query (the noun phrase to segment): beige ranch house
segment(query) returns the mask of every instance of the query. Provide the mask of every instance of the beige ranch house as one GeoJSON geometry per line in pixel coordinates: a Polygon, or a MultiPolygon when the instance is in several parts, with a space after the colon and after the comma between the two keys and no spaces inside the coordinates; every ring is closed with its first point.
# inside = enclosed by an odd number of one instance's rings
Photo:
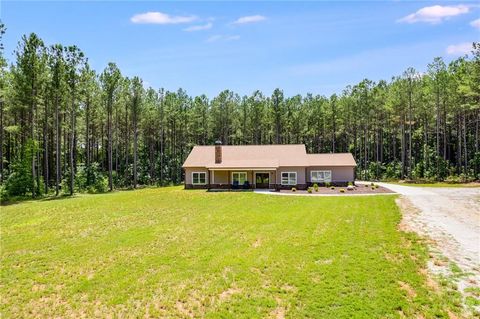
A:
{"type": "Polygon", "coordinates": [[[344,185],[354,181],[356,163],[351,153],[337,153],[307,154],[305,145],[246,145],[240,146],[222,145],[218,142],[213,146],[195,146],[182,166],[185,171],[185,188],[226,189],[234,188],[243,189],[247,188],[284,189],[290,189],[294,186],[298,189],[304,189],[316,183],[320,185],[327,183],[338,185],[344,185]]]}

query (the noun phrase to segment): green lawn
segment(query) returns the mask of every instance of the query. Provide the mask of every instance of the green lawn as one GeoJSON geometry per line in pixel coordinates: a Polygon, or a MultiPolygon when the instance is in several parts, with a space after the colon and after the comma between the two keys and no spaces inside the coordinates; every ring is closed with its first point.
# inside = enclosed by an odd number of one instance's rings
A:
{"type": "Polygon", "coordinates": [[[415,236],[398,231],[400,214],[394,202],[395,196],[354,197],[321,197],[273,196],[251,193],[209,193],[202,191],[186,191],[177,187],[118,192],[102,195],[84,195],[66,199],[24,202],[1,208],[1,265],[0,302],[3,318],[50,317],[130,317],[281,318],[355,318],[448,317],[447,312],[459,313],[459,297],[456,293],[429,290],[424,270],[428,256],[424,243],[415,236]]]}

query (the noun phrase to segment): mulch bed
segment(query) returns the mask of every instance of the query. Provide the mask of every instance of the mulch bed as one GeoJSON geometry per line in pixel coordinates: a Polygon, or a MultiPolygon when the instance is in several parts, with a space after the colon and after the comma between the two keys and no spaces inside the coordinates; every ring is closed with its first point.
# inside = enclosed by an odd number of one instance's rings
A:
{"type": "Polygon", "coordinates": [[[331,188],[323,187],[319,187],[317,193],[314,189],[311,194],[304,190],[298,190],[294,192],[290,190],[282,190],[279,192],[284,193],[306,194],[310,195],[319,194],[334,195],[340,195],[363,194],[383,194],[388,193],[395,194],[395,192],[387,188],[380,186],[378,188],[372,189],[371,185],[368,184],[367,186],[359,184],[352,190],[347,190],[347,187],[336,187],[332,190],[331,188]],[[345,191],[343,194],[339,189],[344,189],[345,191]]]}

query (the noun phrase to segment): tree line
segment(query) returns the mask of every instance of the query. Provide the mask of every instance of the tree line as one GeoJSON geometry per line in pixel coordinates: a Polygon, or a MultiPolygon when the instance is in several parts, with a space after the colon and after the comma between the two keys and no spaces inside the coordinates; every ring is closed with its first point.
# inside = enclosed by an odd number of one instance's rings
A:
{"type": "MultiPolygon", "coordinates": [[[[79,191],[101,192],[118,188],[135,188],[139,185],[163,185],[180,183],[183,179],[182,163],[194,145],[208,145],[219,139],[225,144],[277,144],[304,143],[308,152],[352,152],[357,162],[357,178],[376,179],[474,180],[480,178],[479,126],[480,122],[480,43],[472,43],[472,52],[447,64],[440,58],[433,59],[423,74],[412,68],[397,76],[376,82],[366,79],[329,97],[310,94],[286,97],[281,89],[275,89],[270,97],[257,90],[248,96],[241,96],[230,90],[223,91],[211,99],[204,95],[190,97],[183,88],[174,92],[146,87],[139,77],[130,78],[123,75],[115,63],[109,63],[101,73],[92,70],[84,53],[77,46],[47,45],[35,33],[22,37],[14,54],[15,60],[9,66],[0,47],[0,174],[3,196],[54,194],[72,194],[79,191]]],[[[5,33],[5,26],[0,24],[0,38],[5,33]]]]}

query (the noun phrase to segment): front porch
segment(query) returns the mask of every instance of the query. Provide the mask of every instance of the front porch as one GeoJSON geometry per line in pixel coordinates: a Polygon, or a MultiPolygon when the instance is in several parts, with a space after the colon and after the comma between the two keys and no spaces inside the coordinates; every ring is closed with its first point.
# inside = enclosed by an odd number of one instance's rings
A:
{"type": "Polygon", "coordinates": [[[268,189],[274,189],[276,182],[276,169],[254,169],[256,170],[248,169],[209,169],[208,172],[210,182],[207,186],[208,189],[216,189],[220,190],[225,189],[268,189]]]}

